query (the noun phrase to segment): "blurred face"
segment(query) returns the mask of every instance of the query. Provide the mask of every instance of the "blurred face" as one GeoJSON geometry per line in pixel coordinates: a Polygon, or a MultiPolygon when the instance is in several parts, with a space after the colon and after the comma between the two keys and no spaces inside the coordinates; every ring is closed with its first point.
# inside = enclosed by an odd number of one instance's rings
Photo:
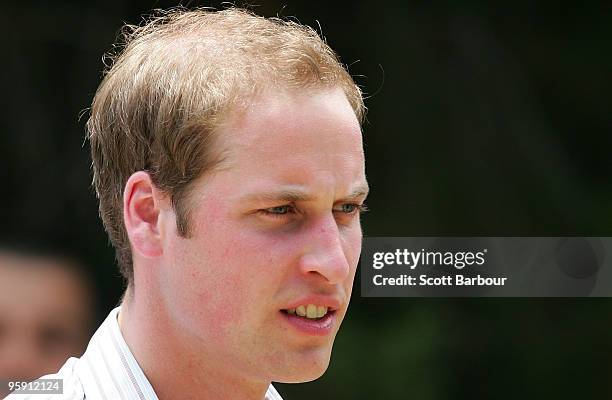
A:
{"type": "Polygon", "coordinates": [[[285,382],[307,381],[318,378],[328,366],[333,342],[347,309],[360,251],[362,236],[359,213],[367,191],[360,126],[343,92],[338,90],[295,93],[281,92],[263,94],[243,113],[232,115],[220,129],[219,136],[227,157],[224,169],[194,182],[190,203],[192,212],[190,218],[191,235],[186,239],[176,234],[175,221],[167,221],[163,255],[166,266],[162,270],[159,282],[167,309],[185,343],[195,348],[209,364],[224,366],[252,378],[285,382]]]}
{"type": "Polygon", "coordinates": [[[0,254],[0,378],[27,379],[34,379],[45,374],[57,372],[68,357],[82,355],[89,333],[91,313],[89,299],[80,279],[75,273],[58,262],[52,260],[4,255],[0,254]]]}

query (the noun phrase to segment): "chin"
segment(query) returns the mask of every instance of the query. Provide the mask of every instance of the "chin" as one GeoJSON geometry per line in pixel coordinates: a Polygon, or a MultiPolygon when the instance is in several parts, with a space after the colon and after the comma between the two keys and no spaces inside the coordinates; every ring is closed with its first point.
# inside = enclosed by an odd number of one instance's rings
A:
{"type": "Polygon", "coordinates": [[[296,361],[291,363],[291,365],[285,365],[276,375],[273,381],[281,383],[304,383],[313,381],[321,377],[329,367],[331,352],[328,351],[323,354],[310,355],[305,357],[296,357],[296,361]]]}

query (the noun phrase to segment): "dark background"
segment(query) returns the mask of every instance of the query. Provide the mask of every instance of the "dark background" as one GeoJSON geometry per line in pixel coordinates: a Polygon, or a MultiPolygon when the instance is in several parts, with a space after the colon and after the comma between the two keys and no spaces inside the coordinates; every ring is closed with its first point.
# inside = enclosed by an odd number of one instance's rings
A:
{"type": "MultiPolygon", "coordinates": [[[[263,15],[295,16],[303,23],[322,27],[324,35],[365,90],[370,111],[364,127],[368,178],[373,191],[368,202],[371,212],[364,217],[364,233],[371,236],[450,235],[577,235],[610,236],[612,225],[611,149],[612,37],[612,2],[522,2],[505,5],[485,1],[441,2],[381,2],[363,1],[303,2],[262,0],[252,9],[263,15]]],[[[357,279],[351,309],[338,337],[328,372],[319,381],[301,385],[277,385],[286,399],[421,399],[610,398],[612,361],[612,301],[602,299],[361,299],[357,279]]],[[[90,186],[89,158],[81,112],[88,107],[101,77],[103,52],[109,51],[122,22],[138,23],[142,13],[179,4],[167,1],[76,1],[4,3],[0,9],[1,52],[0,155],[0,219],[2,240],[52,243],[79,256],[90,268],[101,295],[99,320],[117,303],[123,289],[110,247],[97,216],[97,204],[90,186]]],[[[220,5],[202,1],[190,5],[220,5]]]]}

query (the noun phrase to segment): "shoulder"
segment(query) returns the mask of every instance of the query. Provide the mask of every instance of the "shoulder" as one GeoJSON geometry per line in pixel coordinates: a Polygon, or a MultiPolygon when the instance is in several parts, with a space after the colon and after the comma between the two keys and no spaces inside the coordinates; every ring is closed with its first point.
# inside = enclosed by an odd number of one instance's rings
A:
{"type": "MultiPolygon", "coordinates": [[[[80,381],[77,374],[75,373],[75,369],[80,359],[72,357],[68,360],[57,373],[43,376],[35,381],[44,382],[51,382],[47,380],[58,380],[59,386],[59,394],[54,390],[47,393],[40,391],[24,394],[12,394],[5,398],[5,400],[85,400],[84,392],[80,381]]],[[[52,385],[54,389],[57,386],[52,385]]]]}

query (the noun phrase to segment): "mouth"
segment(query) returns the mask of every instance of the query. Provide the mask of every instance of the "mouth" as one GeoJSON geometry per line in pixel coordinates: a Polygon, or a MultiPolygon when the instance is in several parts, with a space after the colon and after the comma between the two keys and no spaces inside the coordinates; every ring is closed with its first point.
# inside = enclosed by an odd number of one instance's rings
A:
{"type": "Polygon", "coordinates": [[[296,315],[304,318],[316,320],[322,318],[330,312],[336,311],[329,307],[325,306],[310,304],[305,305],[301,305],[295,308],[286,309],[281,311],[291,315],[296,315]]]}
{"type": "Polygon", "coordinates": [[[312,304],[306,304],[293,308],[279,310],[285,321],[300,333],[312,336],[324,336],[331,333],[335,324],[337,310],[333,309],[329,307],[312,304]]]}

